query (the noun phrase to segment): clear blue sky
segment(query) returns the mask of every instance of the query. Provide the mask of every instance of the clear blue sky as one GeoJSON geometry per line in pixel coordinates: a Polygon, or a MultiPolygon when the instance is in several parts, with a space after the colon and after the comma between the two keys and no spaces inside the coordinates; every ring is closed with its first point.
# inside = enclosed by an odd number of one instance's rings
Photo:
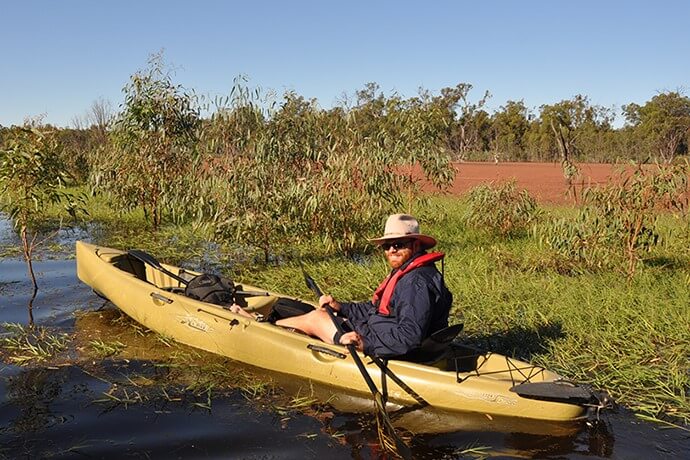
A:
{"type": "Polygon", "coordinates": [[[615,108],[631,102],[643,104],[660,91],[688,90],[690,86],[690,0],[623,1],[587,0],[419,1],[394,0],[300,1],[120,0],[116,1],[74,0],[7,0],[0,2],[0,125],[20,124],[25,117],[46,113],[46,122],[69,127],[74,117],[84,115],[94,100],[102,96],[116,107],[123,101],[122,88],[134,72],[145,67],[149,55],[163,49],[167,62],[178,68],[174,81],[203,95],[229,94],[235,76],[248,75],[251,85],[283,92],[290,89],[307,98],[316,98],[323,107],[331,107],[344,92],[350,94],[375,81],[388,96],[394,91],[406,97],[415,96],[419,87],[435,92],[462,82],[473,84],[471,99],[476,101],[487,89],[492,95],[487,108],[492,112],[510,100],[522,100],[535,111],[542,104],[552,104],[579,94],[587,95],[594,104],[615,108]]]}

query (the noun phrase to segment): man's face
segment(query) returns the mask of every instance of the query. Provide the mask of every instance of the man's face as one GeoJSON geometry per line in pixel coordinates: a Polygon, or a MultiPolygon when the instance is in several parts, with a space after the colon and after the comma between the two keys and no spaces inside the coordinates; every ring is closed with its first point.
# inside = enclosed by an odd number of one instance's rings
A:
{"type": "Polygon", "coordinates": [[[380,245],[384,251],[389,264],[392,269],[396,269],[402,266],[414,254],[418,244],[416,240],[412,239],[400,239],[388,241],[380,245]]]}

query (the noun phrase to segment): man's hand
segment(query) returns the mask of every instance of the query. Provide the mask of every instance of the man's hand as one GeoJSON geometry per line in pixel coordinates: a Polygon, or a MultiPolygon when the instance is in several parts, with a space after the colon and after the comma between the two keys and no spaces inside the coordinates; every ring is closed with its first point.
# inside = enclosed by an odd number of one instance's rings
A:
{"type": "Polygon", "coordinates": [[[334,311],[339,312],[340,310],[340,303],[335,300],[331,295],[322,295],[319,299],[319,305],[322,307],[326,307],[324,306],[329,305],[334,311]]]}
{"type": "Polygon", "coordinates": [[[348,332],[342,335],[340,339],[340,345],[354,345],[358,351],[363,351],[364,345],[363,339],[357,332],[351,331],[353,332],[348,332]]]}

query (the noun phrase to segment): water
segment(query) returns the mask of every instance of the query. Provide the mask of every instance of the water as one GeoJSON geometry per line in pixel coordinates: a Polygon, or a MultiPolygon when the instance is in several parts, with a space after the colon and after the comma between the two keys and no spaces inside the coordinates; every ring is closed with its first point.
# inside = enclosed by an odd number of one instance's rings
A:
{"type": "MultiPolygon", "coordinates": [[[[250,398],[238,388],[214,389],[208,409],[206,393],[194,394],[176,383],[175,375],[157,365],[156,354],[169,353],[165,346],[148,337],[139,337],[131,326],[114,326],[111,319],[119,313],[76,278],[74,259],[39,260],[35,265],[40,290],[33,307],[36,323],[75,335],[71,358],[48,366],[38,364],[27,368],[0,364],[0,458],[107,458],[111,457],[190,458],[386,458],[379,450],[369,398],[341,394],[333,395],[331,390],[227,361],[235,372],[252,372],[274,382],[284,392],[283,401],[308,389],[316,398],[330,403],[317,411],[277,410],[272,396],[250,398]],[[117,337],[127,345],[126,352],[114,359],[85,359],[78,349],[95,336],[109,341],[117,337]],[[121,401],[109,400],[105,393],[113,395],[121,401]]],[[[690,458],[690,432],[667,428],[639,420],[628,411],[621,409],[606,415],[604,424],[594,429],[583,425],[563,425],[434,412],[429,409],[395,417],[397,425],[417,433],[409,439],[415,458],[474,458],[464,450],[475,447],[481,455],[493,458],[618,458],[623,459],[690,458]]],[[[0,322],[28,322],[26,307],[31,289],[24,262],[17,259],[0,259],[0,322]]]]}

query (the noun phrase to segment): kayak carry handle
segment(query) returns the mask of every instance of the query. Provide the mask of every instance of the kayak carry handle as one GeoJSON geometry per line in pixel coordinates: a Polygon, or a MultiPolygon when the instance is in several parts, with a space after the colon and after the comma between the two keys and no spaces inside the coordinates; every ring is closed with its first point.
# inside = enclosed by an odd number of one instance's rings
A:
{"type": "Polygon", "coordinates": [[[173,302],[173,300],[160,294],[156,292],[151,292],[150,295],[153,299],[169,304],[173,302]]]}

